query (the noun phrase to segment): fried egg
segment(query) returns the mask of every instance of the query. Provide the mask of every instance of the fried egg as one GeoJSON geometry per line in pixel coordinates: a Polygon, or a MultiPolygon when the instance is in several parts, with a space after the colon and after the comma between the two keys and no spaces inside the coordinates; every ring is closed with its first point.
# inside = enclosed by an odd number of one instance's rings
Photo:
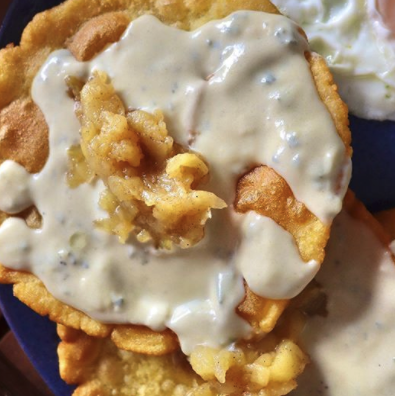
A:
{"type": "Polygon", "coordinates": [[[271,0],[281,12],[293,19],[303,27],[309,39],[311,47],[317,52],[324,56],[337,82],[341,96],[349,106],[350,112],[362,118],[382,120],[386,119],[395,120],[395,2],[391,0],[271,0]]]}

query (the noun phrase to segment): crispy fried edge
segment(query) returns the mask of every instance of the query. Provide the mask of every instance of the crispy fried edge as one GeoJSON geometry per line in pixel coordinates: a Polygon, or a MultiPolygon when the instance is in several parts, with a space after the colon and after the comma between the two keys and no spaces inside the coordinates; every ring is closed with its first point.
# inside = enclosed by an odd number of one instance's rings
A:
{"type": "MultiPolygon", "coordinates": [[[[101,395],[104,393],[102,388],[103,380],[100,376],[101,367],[104,363],[107,367],[112,364],[111,360],[116,352],[116,346],[108,339],[101,339],[89,336],[80,330],[77,330],[57,324],[57,332],[61,341],[58,346],[57,351],[59,358],[59,369],[61,378],[69,384],[78,385],[72,396],[93,395],[101,395]]],[[[192,369],[184,356],[175,355],[169,357],[175,364],[180,365],[181,377],[186,376],[190,376],[191,382],[197,385],[203,381],[192,369]]],[[[123,381],[123,376],[121,373],[118,380],[123,381]]],[[[145,355],[140,358],[149,358],[145,355]]],[[[135,353],[129,351],[127,353],[135,353]]]]}
{"type": "MultiPolygon", "coordinates": [[[[322,263],[325,256],[325,248],[330,235],[330,226],[325,225],[301,203],[297,201],[285,180],[272,169],[266,166],[259,166],[251,171],[239,180],[236,193],[235,206],[238,211],[244,213],[250,210],[254,210],[263,215],[270,217],[294,236],[303,261],[314,259],[322,263]],[[258,194],[259,188],[266,184],[265,194],[258,194]],[[255,194],[248,191],[254,190],[255,194]],[[310,232],[314,230],[320,232],[310,232]]],[[[306,59],[309,63],[313,78],[316,85],[318,94],[330,113],[336,128],[346,148],[347,154],[351,157],[352,153],[351,142],[351,134],[349,126],[347,105],[340,99],[337,86],[323,58],[316,53],[305,53],[306,59]]],[[[263,314],[260,319],[253,313],[257,309],[267,314],[266,319],[275,314],[277,320],[290,302],[286,300],[276,301],[262,298],[251,292],[246,292],[245,300],[238,307],[239,314],[250,322],[255,329],[259,328],[264,332],[271,327],[270,322],[266,321],[263,314]]]]}
{"type": "Polygon", "coordinates": [[[71,38],[75,37],[86,22],[98,16],[109,13],[117,13],[119,19],[124,14],[130,21],[143,14],[153,14],[166,23],[186,30],[195,29],[210,20],[221,18],[236,10],[247,9],[277,13],[278,9],[267,0],[219,0],[213,1],[205,0],[69,0],[60,5],[35,16],[33,20],[25,29],[19,46],[14,46],[10,44],[7,48],[0,50],[0,62],[2,66],[0,70],[0,109],[4,108],[16,99],[29,97],[32,80],[47,57],[54,50],[65,47],[71,38]],[[56,32],[56,34],[48,34],[48,32],[56,32]]]}
{"type": "Polygon", "coordinates": [[[53,297],[37,277],[29,273],[10,270],[0,265],[0,278],[3,283],[14,284],[13,292],[15,296],[36,312],[43,316],[48,315],[51,320],[75,329],[81,329],[89,335],[99,337],[105,337],[110,336],[116,345],[123,349],[154,355],[161,355],[172,352],[178,348],[178,340],[176,335],[172,331],[168,330],[161,332],[156,332],[144,326],[130,325],[110,325],[101,323],[91,318],[87,315],[61,302],[53,297]]]}
{"type": "MultiPolygon", "coordinates": [[[[202,359],[209,366],[209,370],[220,371],[215,373],[216,378],[208,378],[202,379],[193,369],[194,363],[187,360],[185,356],[180,353],[159,357],[136,354],[130,351],[121,353],[109,339],[99,339],[95,337],[91,337],[79,330],[74,330],[62,325],[57,325],[57,331],[61,341],[58,346],[59,365],[61,378],[70,385],[78,385],[72,396],[109,395],[113,392],[131,395],[148,395],[145,385],[140,382],[146,378],[152,378],[149,384],[155,384],[156,391],[170,380],[173,388],[171,394],[184,395],[225,395],[215,385],[223,384],[225,389],[232,384],[238,388],[232,392],[232,395],[244,394],[242,386],[248,378],[248,374],[255,370],[255,375],[262,374],[253,366],[267,353],[277,353],[280,348],[287,350],[296,346],[299,352],[297,354],[299,362],[288,366],[296,377],[286,378],[277,370],[281,378],[277,377],[270,380],[270,384],[262,385],[262,389],[250,394],[278,396],[287,394],[297,386],[296,379],[310,361],[308,357],[297,345],[294,337],[302,331],[304,320],[296,319],[290,314],[286,322],[282,322],[275,334],[266,339],[266,344],[258,356],[253,357],[253,363],[238,362],[244,366],[242,378],[237,371],[238,363],[233,368],[231,362],[222,361],[222,354],[230,351],[211,351],[210,347],[205,351],[207,355],[202,351],[195,359],[202,359]],[[163,377],[162,368],[170,371],[172,379],[163,377]],[[188,393],[181,393],[180,386],[189,389],[182,389],[188,393]],[[133,394],[128,385],[133,384],[133,394]],[[136,393],[136,381],[139,386],[136,393]],[[136,363],[133,358],[138,358],[136,363]]],[[[248,357],[251,344],[245,350],[247,360],[253,356],[248,357]]],[[[233,359],[237,359],[237,355],[233,355],[233,359]]]]}
{"type": "MultiPolygon", "coordinates": [[[[325,256],[325,249],[330,233],[330,226],[325,225],[300,202],[294,196],[291,189],[283,178],[268,166],[258,166],[241,178],[238,184],[235,205],[237,210],[244,213],[250,210],[255,210],[262,215],[270,217],[294,236],[297,245],[303,260],[308,261],[313,259],[321,263],[325,256]],[[264,186],[265,194],[259,194],[259,189],[264,186]]],[[[331,115],[335,126],[346,148],[347,153],[351,158],[352,152],[351,145],[351,133],[349,129],[348,112],[347,106],[340,98],[337,87],[329,70],[323,58],[317,54],[307,52],[305,55],[310,67],[319,96],[331,115]]]]}
{"type": "MultiPolygon", "coordinates": [[[[107,26],[109,21],[121,20],[125,14],[130,20],[144,13],[153,13],[166,23],[185,29],[194,29],[211,19],[221,18],[238,9],[250,9],[278,13],[277,9],[269,1],[249,0],[235,0],[230,3],[225,0],[212,1],[173,0],[141,1],[119,0],[86,2],[82,0],[70,0],[57,7],[37,15],[25,30],[19,47],[10,47],[0,51],[0,63],[7,65],[0,72],[0,116],[7,110],[6,106],[19,98],[29,98],[30,84],[45,58],[55,49],[68,45],[71,50],[85,59],[89,57],[78,45],[78,37],[92,43],[92,37],[99,37],[102,45],[106,45],[106,40],[114,41],[124,28],[114,29],[101,41],[102,36],[87,33],[87,21],[97,16],[105,19],[107,26]],[[21,70],[25,78],[16,80],[8,77],[16,75],[15,68],[21,70]],[[47,35],[47,30],[56,27],[57,35],[47,35]]],[[[52,320],[83,330],[88,334],[103,337],[110,334],[116,344],[121,348],[137,352],[144,351],[144,340],[150,339],[151,353],[159,355],[173,351],[178,345],[176,336],[170,331],[156,333],[142,326],[105,325],[93,320],[83,313],[60,302],[51,296],[40,281],[32,275],[6,269],[0,265],[0,281],[7,283],[15,283],[14,294],[41,315],[49,315],[52,320]],[[32,302],[29,296],[35,289],[36,299],[32,302]]],[[[337,88],[324,62],[320,56],[306,54],[320,96],[328,108],[349,153],[350,134],[347,123],[342,123],[347,116],[347,109],[337,93],[337,88]],[[325,81],[321,84],[321,70],[324,70],[325,81]]],[[[285,300],[277,301],[264,299],[249,292],[238,308],[239,313],[253,324],[256,330],[267,331],[271,329],[287,304],[285,300]],[[253,315],[256,309],[260,309],[260,315],[253,315]]],[[[325,247],[329,234],[329,227],[324,230],[321,243],[325,247]]],[[[272,176],[281,183],[282,178],[276,174],[272,176]]],[[[323,252],[317,260],[321,262],[324,256],[323,252]]],[[[296,201],[292,194],[287,197],[296,201]]],[[[98,46],[97,51],[103,49],[98,46]]]]}

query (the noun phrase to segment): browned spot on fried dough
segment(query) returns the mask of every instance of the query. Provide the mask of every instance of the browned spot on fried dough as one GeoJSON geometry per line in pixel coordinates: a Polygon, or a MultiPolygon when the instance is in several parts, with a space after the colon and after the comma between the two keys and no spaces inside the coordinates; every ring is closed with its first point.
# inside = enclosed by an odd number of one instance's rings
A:
{"type": "Polygon", "coordinates": [[[40,171],[44,165],[48,156],[49,149],[48,146],[48,128],[41,110],[37,106],[31,99],[20,99],[13,102],[7,107],[0,112],[0,161],[10,159],[19,163],[25,167],[28,172],[32,173],[36,173],[40,171]]]}
{"type": "Polygon", "coordinates": [[[118,41],[130,22],[129,18],[124,14],[120,12],[113,12],[96,17],[85,23],[71,39],[67,41],[67,46],[77,60],[82,61],[90,60],[94,55],[103,50],[106,45],[118,41]]]}

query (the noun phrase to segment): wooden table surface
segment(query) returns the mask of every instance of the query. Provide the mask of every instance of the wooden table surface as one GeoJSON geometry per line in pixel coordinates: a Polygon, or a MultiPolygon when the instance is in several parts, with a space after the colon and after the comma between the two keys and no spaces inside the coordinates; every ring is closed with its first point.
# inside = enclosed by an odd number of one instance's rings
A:
{"type": "MultiPolygon", "coordinates": [[[[15,337],[9,328],[0,310],[0,396],[53,396],[53,393],[49,390],[20,347],[15,337]]],[[[11,0],[0,0],[0,25],[3,19],[11,0]]]]}

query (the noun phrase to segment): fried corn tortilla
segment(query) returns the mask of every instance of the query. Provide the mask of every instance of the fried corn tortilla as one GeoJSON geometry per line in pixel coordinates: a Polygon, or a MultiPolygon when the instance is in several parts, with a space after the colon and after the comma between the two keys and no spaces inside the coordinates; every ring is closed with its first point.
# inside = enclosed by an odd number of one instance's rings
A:
{"type": "MultiPolygon", "coordinates": [[[[30,90],[33,78],[48,55],[55,49],[68,48],[78,60],[86,60],[91,58],[108,44],[118,40],[130,21],[145,13],[153,14],[165,23],[186,30],[195,29],[210,20],[224,17],[234,11],[244,9],[278,13],[277,9],[267,0],[204,1],[176,0],[97,0],[88,2],[83,0],[69,0],[61,5],[36,16],[24,31],[20,45],[16,47],[11,46],[0,51],[0,126],[0,161],[11,159],[21,164],[31,173],[40,171],[48,157],[48,128],[40,110],[31,99],[30,90]],[[47,33],[56,30],[56,35],[47,33]]],[[[324,257],[324,251],[330,232],[330,226],[325,225],[301,203],[297,201],[284,179],[267,166],[260,166],[241,178],[238,184],[235,208],[240,212],[254,210],[273,219],[294,236],[301,256],[305,261],[314,259],[321,264],[324,257]]],[[[55,322],[83,331],[92,336],[105,337],[110,336],[118,347],[131,351],[155,355],[170,353],[178,347],[177,337],[169,330],[158,333],[142,326],[101,324],[81,312],[60,302],[50,295],[41,281],[32,275],[11,270],[0,265],[0,282],[14,284],[14,295],[41,315],[47,315],[55,322]]],[[[330,112],[338,132],[351,156],[350,137],[347,108],[338,95],[336,87],[324,61],[318,55],[306,53],[319,96],[330,112]]],[[[276,301],[265,299],[254,294],[246,287],[246,297],[238,308],[239,313],[253,325],[257,333],[271,331],[288,302],[283,300],[276,301]]],[[[39,217],[30,222],[33,227],[39,227],[40,221],[39,217]]]]}

